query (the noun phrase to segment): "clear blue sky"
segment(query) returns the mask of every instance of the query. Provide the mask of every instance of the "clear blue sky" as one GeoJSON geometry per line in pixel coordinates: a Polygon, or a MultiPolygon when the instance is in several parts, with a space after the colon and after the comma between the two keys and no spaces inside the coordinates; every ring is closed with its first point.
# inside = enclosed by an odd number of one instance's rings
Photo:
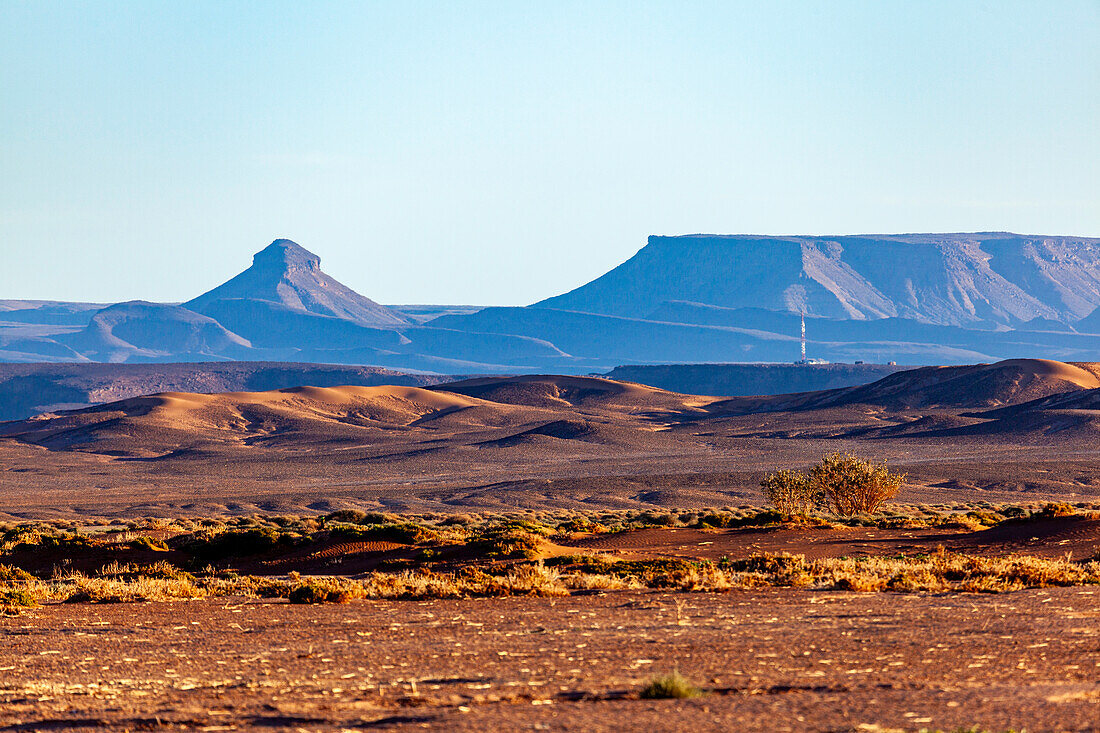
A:
{"type": "Polygon", "coordinates": [[[381,302],[523,304],[573,288],[628,258],[654,233],[845,233],[991,230],[1100,236],[1100,3],[1095,2],[591,2],[66,2],[1,0],[0,16],[0,298],[183,301],[247,267],[253,253],[278,236],[291,238],[320,255],[326,272],[381,302]]]}

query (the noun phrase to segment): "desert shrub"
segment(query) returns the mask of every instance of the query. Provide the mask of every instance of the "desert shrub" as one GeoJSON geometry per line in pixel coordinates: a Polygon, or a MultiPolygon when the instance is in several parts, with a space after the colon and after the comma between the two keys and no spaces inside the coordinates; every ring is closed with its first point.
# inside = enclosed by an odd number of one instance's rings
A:
{"type": "Polygon", "coordinates": [[[468,514],[455,514],[444,518],[440,521],[440,525],[445,526],[462,526],[471,524],[475,522],[475,518],[468,514]]]}
{"type": "Polygon", "coordinates": [[[835,514],[847,517],[876,511],[888,500],[896,496],[905,479],[905,475],[891,472],[885,462],[874,463],[846,452],[834,452],[824,456],[821,462],[809,470],[809,480],[813,485],[821,503],[835,514]]]}
{"type": "Polygon", "coordinates": [[[950,587],[944,579],[926,568],[918,568],[914,569],[905,569],[895,572],[885,583],[884,589],[897,592],[942,592],[950,587]]]}
{"type": "Polygon", "coordinates": [[[588,533],[593,534],[606,532],[606,528],[603,525],[593,521],[587,517],[581,516],[572,517],[559,523],[556,528],[556,532],[569,534],[578,533],[588,533]]]}
{"type": "Polygon", "coordinates": [[[773,574],[782,574],[806,570],[807,564],[804,555],[777,554],[761,553],[742,560],[726,561],[722,563],[722,568],[734,571],[773,574]]]}
{"type": "Polygon", "coordinates": [[[6,584],[27,583],[33,582],[36,578],[21,568],[0,564],[0,583],[6,584]]]}
{"type": "Polygon", "coordinates": [[[647,682],[640,692],[641,699],[681,699],[697,697],[702,694],[701,690],[694,685],[677,671],[675,670],[668,674],[656,677],[647,682]]]}
{"type": "Polygon", "coordinates": [[[777,510],[768,509],[752,512],[736,518],[731,518],[727,526],[735,528],[740,527],[752,527],[769,526],[783,523],[789,516],[777,510]]]}
{"type": "Polygon", "coordinates": [[[378,512],[365,513],[357,510],[349,509],[343,509],[331,513],[322,517],[327,522],[340,522],[354,524],[370,525],[375,524],[386,524],[394,521],[394,517],[378,512]]]}
{"type": "Polygon", "coordinates": [[[541,536],[548,536],[554,533],[554,528],[528,519],[512,519],[493,526],[492,529],[504,532],[510,531],[531,533],[541,536]]]}
{"type": "Polygon", "coordinates": [[[766,499],[780,512],[787,515],[805,515],[813,508],[818,499],[819,487],[803,472],[794,470],[783,469],[765,474],[759,485],[766,499]]]}
{"type": "Polygon", "coordinates": [[[323,517],[326,522],[341,522],[357,524],[361,522],[366,517],[365,513],[356,510],[348,509],[343,509],[328,514],[323,517]]]}
{"type": "Polygon", "coordinates": [[[967,511],[965,517],[981,526],[988,527],[996,525],[1005,519],[1004,515],[997,512],[984,509],[967,511]]]}
{"type": "Polygon", "coordinates": [[[191,580],[183,578],[154,578],[143,576],[128,578],[90,578],[78,573],[73,573],[55,581],[56,588],[55,593],[68,603],[86,602],[105,603],[152,601],[199,598],[207,595],[206,590],[191,580]]]}
{"type": "Polygon", "coordinates": [[[1047,519],[1067,517],[1076,515],[1078,513],[1075,507],[1069,504],[1060,502],[1056,503],[1048,503],[1039,510],[1033,513],[1031,517],[1035,519],[1047,519]]]}
{"type": "Polygon", "coordinates": [[[876,526],[881,529],[911,529],[924,528],[930,526],[928,521],[924,519],[915,517],[887,517],[877,521],[876,526]]]}
{"type": "Polygon", "coordinates": [[[731,514],[723,512],[709,512],[700,516],[692,517],[692,521],[681,519],[682,523],[699,528],[705,529],[712,528],[724,528],[729,527],[736,521],[735,517],[731,514]]]}
{"type": "Polygon", "coordinates": [[[793,587],[811,587],[815,582],[810,566],[803,555],[777,554],[761,553],[745,559],[733,561],[723,558],[717,566],[728,573],[742,574],[739,580],[743,585],[767,585],[793,587]]]}
{"type": "Polygon", "coordinates": [[[634,523],[642,527],[657,526],[667,527],[668,526],[674,526],[679,523],[676,515],[671,512],[663,512],[647,511],[642,513],[635,518],[634,523]]]}
{"type": "Polygon", "coordinates": [[[205,534],[197,536],[183,548],[193,556],[199,565],[233,557],[243,557],[270,552],[280,547],[285,548],[295,545],[301,538],[294,534],[280,532],[272,528],[254,528],[230,530],[211,535],[205,534]]]}
{"type": "Polygon", "coordinates": [[[129,549],[138,550],[166,551],[169,547],[161,540],[142,535],[127,542],[129,549]]]}
{"type": "Polygon", "coordinates": [[[66,552],[73,551],[81,551],[90,548],[91,542],[87,536],[60,531],[48,525],[41,525],[37,527],[18,527],[4,535],[0,540],[0,549],[17,552],[33,552],[40,548],[47,549],[55,549],[66,552]]]}
{"type": "Polygon", "coordinates": [[[529,595],[545,597],[567,595],[567,591],[562,582],[560,574],[555,570],[547,568],[541,561],[533,564],[521,565],[512,568],[502,576],[493,576],[495,586],[492,590],[498,590],[503,595],[529,595]]]}
{"type": "Polygon", "coordinates": [[[414,544],[439,540],[439,534],[431,529],[412,523],[387,522],[382,524],[369,524],[365,526],[351,526],[347,525],[332,527],[331,532],[333,537],[337,538],[364,541],[374,540],[395,542],[405,544],[414,544]]]}
{"type": "Polygon", "coordinates": [[[562,576],[563,581],[570,590],[584,590],[588,591],[597,590],[603,591],[610,590],[636,590],[646,588],[637,578],[629,577],[625,578],[607,574],[596,574],[584,572],[585,573],[572,573],[562,576]]]}
{"type": "Polygon", "coordinates": [[[188,572],[181,570],[171,563],[163,561],[142,565],[126,563],[122,564],[115,560],[100,568],[96,574],[97,577],[131,580],[139,580],[144,578],[178,580],[194,582],[196,577],[188,572]]]}
{"type": "Polygon", "coordinates": [[[527,523],[509,523],[484,529],[479,535],[475,535],[467,545],[475,554],[492,559],[536,559],[541,556],[545,540],[543,534],[530,531],[526,527],[527,523]]]}
{"type": "Polygon", "coordinates": [[[835,580],[833,587],[836,590],[862,592],[873,592],[883,590],[886,586],[886,581],[882,578],[873,574],[853,574],[849,575],[842,575],[835,580]]]}
{"type": "Polygon", "coordinates": [[[307,582],[294,587],[287,596],[290,603],[295,604],[341,603],[348,603],[354,595],[347,587],[316,582],[307,582]]]}
{"type": "Polygon", "coordinates": [[[11,588],[0,590],[0,616],[14,616],[20,614],[24,609],[37,607],[39,603],[39,598],[33,591],[27,588],[11,588]]]}

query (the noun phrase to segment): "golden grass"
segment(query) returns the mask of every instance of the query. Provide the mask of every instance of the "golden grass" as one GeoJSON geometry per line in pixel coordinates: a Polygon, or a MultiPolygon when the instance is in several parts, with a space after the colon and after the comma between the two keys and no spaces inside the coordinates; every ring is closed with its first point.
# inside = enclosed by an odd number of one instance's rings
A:
{"type": "MultiPolygon", "coordinates": [[[[802,556],[758,555],[744,560],[715,562],[680,559],[622,560],[606,556],[552,557],[538,562],[555,536],[623,531],[645,526],[724,528],[791,522],[778,512],[751,507],[698,509],[516,512],[466,515],[388,514],[343,510],[324,516],[265,516],[80,525],[69,521],[0,524],[0,563],[30,562],[45,553],[65,567],[97,568],[74,561],[90,556],[118,558],[90,572],[58,571],[52,578],[34,577],[17,567],[0,564],[0,614],[15,614],[43,603],[164,601],[219,596],[280,597],[302,602],[340,602],[363,598],[454,598],[503,595],[561,596],[576,591],[662,589],[709,593],[737,588],[783,587],[866,592],[1005,592],[1029,588],[1100,583],[1100,554],[1086,562],[1025,556],[983,557],[941,551],[925,556],[808,560],[802,556]],[[230,571],[241,558],[261,558],[313,546],[322,547],[360,537],[371,539],[383,537],[418,550],[416,557],[359,578],[290,575],[278,578],[238,575],[230,571]]],[[[846,523],[885,527],[956,526],[980,529],[1004,522],[1043,521],[1063,517],[1098,518],[1096,504],[997,505],[980,502],[965,505],[895,506],[879,514],[854,517],[846,523]]],[[[823,524],[818,517],[800,520],[823,524]]]]}
{"type": "Polygon", "coordinates": [[[279,597],[302,603],[345,602],[356,599],[416,599],[491,596],[563,596],[575,591],[657,588],[690,592],[718,592],[738,588],[786,587],[864,592],[966,592],[997,593],[1044,587],[1100,584],[1100,561],[1076,563],[1066,559],[1046,559],[1029,556],[981,557],[940,551],[924,557],[880,557],[809,560],[797,555],[758,555],[746,560],[717,564],[707,562],[631,563],[605,559],[566,573],[540,562],[514,564],[491,573],[470,566],[452,574],[427,571],[377,572],[355,579],[331,576],[303,576],[293,573],[284,578],[226,575],[192,576],[165,564],[143,567],[111,565],[98,578],[71,571],[45,581],[0,565],[0,612],[9,615],[49,602],[130,602],[183,600],[224,596],[279,597]]]}

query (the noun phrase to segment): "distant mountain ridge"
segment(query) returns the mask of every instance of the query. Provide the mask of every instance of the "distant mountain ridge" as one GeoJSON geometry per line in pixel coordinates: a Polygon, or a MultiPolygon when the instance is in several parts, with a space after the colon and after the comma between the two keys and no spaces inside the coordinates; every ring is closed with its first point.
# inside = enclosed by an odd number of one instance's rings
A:
{"type": "MultiPolygon", "coordinates": [[[[217,361],[285,361],[367,365],[443,373],[479,373],[509,371],[587,370],[595,366],[574,358],[543,339],[524,335],[449,328],[424,323],[431,318],[411,316],[361,295],[320,270],[320,258],[291,240],[277,239],[255,255],[251,266],[221,285],[181,305],[140,301],[101,306],[40,301],[0,301],[0,362],[74,362],[157,363],[217,361]]],[[[467,313],[476,308],[441,311],[467,313]]]]}
{"type": "Polygon", "coordinates": [[[83,331],[56,339],[80,353],[108,362],[126,361],[133,357],[152,359],[159,356],[222,354],[226,358],[245,355],[251,345],[247,340],[228,330],[214,319],[179,306],[141,301],[131,301],[110,306],[97,312],[83,331]]]}
{"type": "Polygon", "coordinates": [[[1083,319],[1100,305],[1100,239],[1056,236],[1028,236],[1007,233],[804,236],[713,235],[651,236],[646,246],[626,262],[602,276],[570,292],[536,303],[540,307],[643,318],[667,301],[679,300],[731,308],[757,307],[821,317],[867,320],[900,317],[933,324],[978,327],[1015,326],[1037,318],[1070,323],[1083,319]]]}
{"type": "Polygon", "coordinates": [[[585,374],[625,365],[792,362],[799,358],[800,313],[806,316],[808,356],[835,362],[962,364],[1026,357],[1093,362],[1100,349],[1100,239],[996,233],[835,236],[692,235],[653,238],[628,261],[579,288],[526,307],[384,306],[360,294],[323,272],[320,258],[289,239],[278,239],[254,255],[251,266],[215,288],[180,305],[137,301],[106,306],[44,301],[0,301],[0,362],[187,362],[241,360],[357,364],[440,373],[585,374]]]}

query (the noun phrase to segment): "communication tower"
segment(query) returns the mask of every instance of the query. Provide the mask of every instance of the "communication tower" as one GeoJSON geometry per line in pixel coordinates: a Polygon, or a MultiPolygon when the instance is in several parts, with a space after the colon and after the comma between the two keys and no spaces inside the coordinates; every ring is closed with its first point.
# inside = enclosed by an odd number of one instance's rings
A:
{"type": "Polygon", "coordinates": [[[801,358],[801,362],[805,363],[807,358],[806,349],[806,328],[804,311],[801,312],[801,336],[800,340],[801,358]]]}

